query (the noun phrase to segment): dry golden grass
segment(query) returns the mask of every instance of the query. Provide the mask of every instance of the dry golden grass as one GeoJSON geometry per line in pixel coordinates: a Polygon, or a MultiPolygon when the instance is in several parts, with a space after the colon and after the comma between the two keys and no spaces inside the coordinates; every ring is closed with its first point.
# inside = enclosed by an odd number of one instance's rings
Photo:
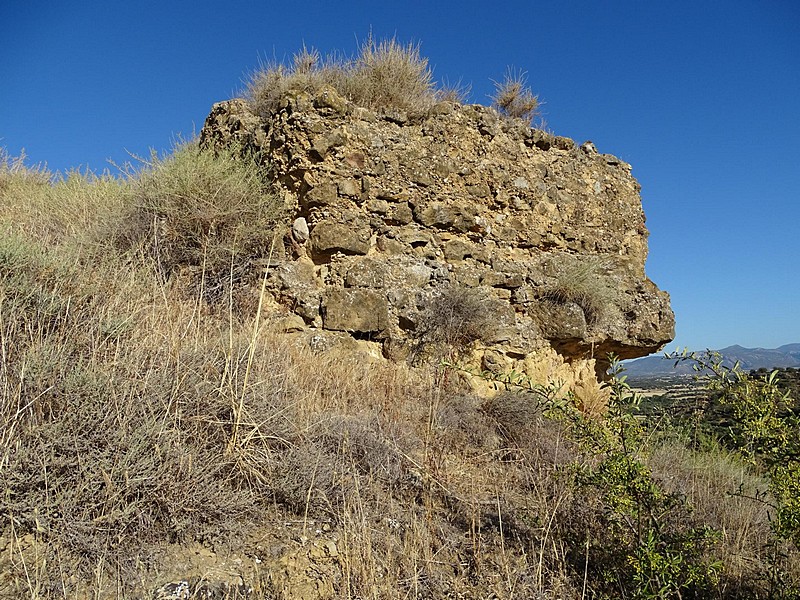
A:
{"type": "Polygon", "coordinates": [[[50,243],[91,244],[98,242],[95,237],[105,228],[109,228],[117,215],[127,201],[128,188],[124,181],[107,175],[97,176],[91,173],[74,171],[67,174],[54,174],[42,167],[29,167],[24,164],[24,156],[12,159],[0,152],[0,214],[5,231],[16,231],[50,243]]]}
{"type": "Polygon", "coordinates": [[[510,68],[501,82],[495,82],[495,92],[492,97],[493,105],[503,114],[509,117],[521,119],[529,123],[539,114],[539,101],[537,96],[533,94],[527,84],[525,72],[516,73],[510,68]]]}
{"type": "Polygon", "coordinates": [[[332,55],[323,59],[317,51],[304,48],[294,55],[289,66],[274,62],[252,75],[246,91],[256,113],[263,116],[276,112],[288,95],[306,92],[314,95],[325,86],[330,86],[345,98],[360,106],[380,111],[399,110],[414,115],[423,114],[440,100],[454,100],[463,94],[454,88],[440,90],[436,87],[427,59],[421,56],[419,45],[413,43],[403,44],[394,38],[379,41],[370,36],[362,43],[355,57],[332,55]]]}
{"type": "MultiPolygon", "coordinates": [[[[464,103],[469,95],[469,88],[462,85],[436,84],[427,59],[420,54],[420,45],[413,43],[403,44],[395,38],[377,40],[369,35],[353,57],[335,53],[323,58],[317,50],[304,47],[287,64],[275,61],[266,65],[251,75],[245,92],[255,113],[265,117],[284,108],[287,99],[302,93],[317,95],[326,87],[331,87],[341,96],[359,106],[386,113],[401,111],[411,117],[423,116],[440,102],[464,103]]],[[[539,101],[529,88],[524,74],[509,70],[503,81],[495,84],[496,90],[492,97],[493,105],[502,115],[530,123],[539,113],[539,101]]]]}
{"type": "MultiPolygon", "coordinates": [[[[3,498],[0,511],[14,527],[13,540],[37,540],[9,564],[18,569],[14,590],[27,590],[29,575],[37,597],[51,597],[61,587],[75,592],[79,583],[65,580],[58,564],[74,573],[77,564],[82,584],[99,568],[97,585],[114,585],[114,577],[131,577],[137,567],[131,556],[145,561],[148,547],[169,540],[211,539],[216,545],[241,534],[264,518],[264,501],[306,522],[331,522],[339,541],[343,579],[341,593],[355,597],[381,582],[382,596],[393,597],[396,590],[437,595],[460,585],[467,589],[466,577],[484,578],[486,588],[509,594],[517,583],[511,572],[527,562],[512,538],[498,556],[506,534],[498,528],[508,506],[505,491],[483,471],[502,455],[502,439],[489,428],[483,446],[465,455],[458,450],[470,445],[462,441],[452,446],[441,441],[475,434],[462,426],[451,427],[439,417],[449,391],[437,382],[433,372],[386,364],[373,364],[333,350],[317,355],[303,342],[274,334],[253,322],[208,313],[200,304],[141,271],[120,270],[83,274],[58,266],[58,256],[38,257],[36,262],[17,247],[14,273],[24,275],[12,290],[5,270],[3,307],[23,297],[23,286],[49,294],[28,318],[22,312],[3,312],[3,498]],[[76,295],[95,277],[105,280],[103,299],[76,295]],[[509,571],[501,582],[493,581],[500,563],[509,571]],[[41,273],[54,270],[52,282],[41,282],[41,273]],[[453,567],[461,571],[465,580],[452,582],[453,567]],[[461,515],[454,524],[449,516],[455,506],[461,515]],[[476,562],[460,567],[467,552],[476,562]],[[67,307],[71,301],[83,307],[78,313],[67,307]]],[[[483,408],[474,402],[464,417],[478,423],[483,408]]]]}

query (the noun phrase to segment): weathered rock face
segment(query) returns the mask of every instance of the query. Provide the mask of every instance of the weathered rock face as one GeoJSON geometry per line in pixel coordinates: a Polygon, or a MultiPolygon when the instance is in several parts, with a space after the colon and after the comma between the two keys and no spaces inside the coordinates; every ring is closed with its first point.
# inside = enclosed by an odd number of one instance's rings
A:
{"type": "Polygon", "coordinates": [[[602,358],[610,352],[626,359],[655,352],[674,337],[674,319],[667,296],[644,275],[648,236],[637,183],[628,164],[611,155],[599,154],[592,143],[580,145],[504,118],[488,107],[441,102],[424,118],[413,120],[402,114],[381,115],[353,105],[328,88],[316,98],[302,92],[286,98],[284,108],[264,119],[254,115],[242,99],[215,104],[201,133],[201,144],[212,147],[236,144],[259,158],[292,214],[285,232],[285,255],[273,263],[267,282],[275,300],[304,319],[308,327],[346,332],[383,343],[386,349],[402,347],[413,337],[426,307],[444,286],[455,285],[484,293],[502,326],[487,343],[498,353],[518,360],[547,345],[569,359],[602,358]]]}

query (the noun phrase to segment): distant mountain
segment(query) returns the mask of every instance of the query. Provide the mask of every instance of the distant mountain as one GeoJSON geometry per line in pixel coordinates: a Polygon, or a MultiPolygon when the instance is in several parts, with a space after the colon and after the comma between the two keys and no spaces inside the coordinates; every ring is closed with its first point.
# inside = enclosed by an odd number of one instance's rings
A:
{"type": "Polygon", "coordinates": [[[777,350],[793,355],[800,358],[800,343],[795,343],[793,344],[789,344],[779,347],[777,350]]]}
{"type": "MultiPolygon", "coordinates": [[[[742,369],[746,371],[763,368],[769,369],[790,367],[795,368],[800,368],[800,343],[794,343],[785,345],[775,349],[753,348],[745,348],[737,344],[717,351],[724,357],[725,363],[731,365],[738,361],[742,369]]],[[[625,362],[625,374],[631,377],[645,377],[671,374],[689,374],[694,372],[690,362],[682,363],[675,367],[675,360],[668,360],[661,354],[625,362]]]]}

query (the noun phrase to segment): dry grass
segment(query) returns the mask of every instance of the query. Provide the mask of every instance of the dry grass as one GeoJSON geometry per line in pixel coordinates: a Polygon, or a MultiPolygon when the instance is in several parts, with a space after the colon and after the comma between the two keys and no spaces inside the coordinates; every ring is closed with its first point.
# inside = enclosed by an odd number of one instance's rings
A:
{"type": "MultiPolygon", "coordinates": [[[[64,577],[61,567],[90,581],[98,568],[104,575],[92,585],[109,586],[120,577],[130,585],[149,548],[170,540],[224,543],[265,518],[265,504],[305,522],[330,522],[339,536],[343,580],[340,592],[356,597],[380,583],[383,597],[409,593],[438,596],[454,589],[469,589],[468,579],[507,597],[520,584],[510,572],[527,568],[528,554],[499,526],[500,519],[515,522],[515,504],[482,472],[504,454],[501,438],[491,434],[469,455],[460,454],[474,433],[465,424],[453,425],[439,418],[441,405],[452,393],[436,384],[432,373],[385,364],[376,365],[332,350],[317,356],[307,346],[246,323],[207,314],[178,291],[139,271],[121,269],[87,274],[59,264],[59,254],[47,255],[19,241],[2,253],[14,265],[3,271],[3,456],[1,513],[26,551],[14,556],[16,591],[27,591],[29,576],[38,598],[76,592],[78,584],[64,577]],[[94,277],[105,281],[102,297],[91,294],[94,277]],[[509,571],[501,582],[494,581],[499,566],[509,571]],[[463,577],[453,580],[454,567],[463,577]]],[[[458,413],[478,424],[483,409],[477,404],[458,413]]]]}
{"type": "MultiPolygon", "coordinates": [[[[370,35],[360,46],[355,56],[336,54],[322,57],[317,50],[304,47],[294,55],[288,64],[277,62],[269,63],[252,75],[246,89],[246,94],[256,114],[265,117],[284,108],[288,99],[304,93],[316,96],[326,87],[332,87],[338,94],[356,105],[389,114],[399,111],[410,117],[422,117],[440,102],[464,103],[469,95],[469,86],[441,84],[435,82],[427,59],[420,54],[420,45],[413,43],[403,44],[395,38],[376,40],[370,35]]],[[[527,85],[525,74],[509,70],[503,81],[495,83],[496,91],[492,98],[493,106],[505,116],[525,120],[528,124],[538,115],[539,101],[527,85]]]]}
{"type": "Polygon", "coordinates": [[[314,95],[325,86],[330,86],[342,96],[357,105],[379,111],[403,111],[411,115],[423,114],[441,99],[452,100],[460,95],[453,89],[437,90],[427,58],[421,57],[419,45],[413,43],[403,44],[395,38],[377,41],[370,35],[361,45],[355,57],[333,55],[323,59],[316,50],[304,48],[293,56],[290,66],[274,62],[253,75],[248,86],[247,94],[257,114],[265,116],[283,108],[282,104],[288,96],[304,92],[314,95]]]}
{"type": "Polygon", "coordinates": [[[90,245],[98,243],[97,237],[104,228],[111,228],[111,223],[128,200],[128,188],[125,182],[106,174],[99,176],[92,173],[75,171],[65,174],[55,174],[40,166],[26,166],[24,156],[11,158],[0,148],[0,213],[5,231],[13,231],[26,234],[52,243],[63,243],[68,240],[73,245],[90,245]]]}
{"type": "Polygon", "coordinates": [[[572,258],[565,259],[563,263],[556,266],[555,281],[544,293],[544,299],[561,304],[568,303],[575,303],[583,310],[587,324],[592,325],[601,320],[616,303],[618,292],[606,275],[607,267],[599,258],[583,257],[579,260],[572,258]]]}
{"type": "Polygon", "coordinates": [[[667,491],[683,494],[692,510],[691,518],[695,523],[709,525],[721,533],[721,538],[713,556],[725,565],[725,590],[729,597],[745,598],[774,597],[782,587],[791,587],[798,582],[798,550],[781,543],[776,544],[770,528],[770,512],[766,494],[767,482],[736,454],[719,447],[702,450],[691,450],[689,440],[680,435],[667,438],[657,445],[649,462],[657,479],[662,481],[667,491]],[[756,501],[757,496],[765,501],[756,501]]]}
{"type": "Polygon", "coordinates": [[[539,101],[537,96],[533,94],[527,84],[527,79],[524,72],[517,73],[509,68],[502,82],[495,82],[495,92],[491,99],[493,105],[500,112],[508,117],[521,119],[529,123],[539,114],[539,101]]]}
{"type": "Polygon", "coordinates": [[[10,155],[4,148],[0,148],[0,194],[4,195],[12,189],[27,185],[34,187],[41,186],[46,186],[50,180],[49,173],[42,166],[35,166],[33,167],[26,165],[26,157],[24,152],[19,156],[15,157],[10,155]]]}
{"type": "MultiPolygon", "coordinates": [[[[149,597],[160,552],[169,543],[233,548],[269,559],[252,539],[277,539],[288,554],[310,553],[315,539],[335,541],[338,554],[321,568],[317,562],[299,571],[323,573],[333,597],[416,597],[579,598],[599,556],[584,554],[587,536],[600,536],[601,512],[574,488],[571,469],[581,459],[565,425],[546,419],[530,396],[507,393],[488,400],[473,396],[457,378],[425,365],[412,369],[332,349],[315,353],[304,337],[272,333],[265,304],[241,314],[210,307],[200,290],[154,268],[153,253],[123,253],[105,242],[114,231],[131,231],[130,206],[156,211],[156,198],[171,208],[160,215],[180,224],[209,197],[162,196],[152,191],[179,189],[174,163],[164,162],[121,179],[81,177],[53,182],[41,171],[5,167],[0,202],[0,497],[0,596],[34,598],[149,597]]],[[[769,559],[757,546],[763,541],[764,515],[740,496],[733,505],[725,492],[737,481],[759,486],[756,476],[741,474],[725,456],[681,453],[678,446],[663,445],[653,456],[653,469],[691,499],[696,520],[724,529],[730,591],[746,577],[765,580],[769,559]]],[[[478,340],[493,323],[481,298],[453,290],[431,317],[437,341],[457,345],[478,340]]],[[[278,566],[245,580],[258,588],[254,597],[271,598],[281,595],[278,566]]],[[[160,238],[188,263],[200,259],[186,237],[160,238]]],[[[224,157],[207,174],[212,183],[231,168],[224,157]]],[[[174,158],[197,166],[193,155],[174,158]]]]}

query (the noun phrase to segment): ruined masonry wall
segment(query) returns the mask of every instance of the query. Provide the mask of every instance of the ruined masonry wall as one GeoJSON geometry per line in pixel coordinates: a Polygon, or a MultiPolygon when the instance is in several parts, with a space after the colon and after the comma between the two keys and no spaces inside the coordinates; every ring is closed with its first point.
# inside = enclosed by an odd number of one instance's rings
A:
{"type": "Polygon", "coordinates": [[[301,320],[309,330],[336,331],[382,344],[384,355],[399,360],[406,356],[423,309],[444,286],[455,284],[484,292],[500,326],[487,343],[496,362],[521,360],[545,348],[555,348],[567,361],[601,358],[611,351],[622,358],[640,357],[658,350],[674,336],[674,319],[668,296],[646,277],[647,231],[637,183],[628,164],[611,155],[599,153],[591,142],[580,145],[502,117],[489,107],[442,102],[423,119],[399,114],[383,115],[355,106],[328,88],[314,98],[303,92],[286,97],[284,109],[262,118],[252,113],[243,99],[215,104],[200,135],[205,146],[238,144],[259,157],[292,214],[293,228],[287,230],[285,253],[269,272],[268,286],[276,301],[301,320]],[[583,301],[560,294],[566,282],[600,295],[603,310],[591,312],[583,301]]]}

